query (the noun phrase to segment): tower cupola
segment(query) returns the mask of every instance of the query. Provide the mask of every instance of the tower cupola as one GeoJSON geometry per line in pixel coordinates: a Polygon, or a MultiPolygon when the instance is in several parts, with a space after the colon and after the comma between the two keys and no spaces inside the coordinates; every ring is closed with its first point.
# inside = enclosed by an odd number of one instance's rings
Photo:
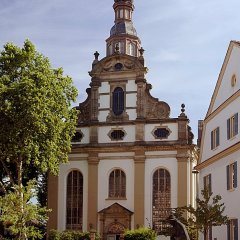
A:
{"type": "Polygon", "coordinates": [[[107,46],[107,56],[109,56],[117,52],[120,54],[126,54],[137,57],[141,55],[140,54],[139,51],[141,47],[140,45],[141,43],[139,38],[138,38],[136,30],[133,25],[132,18],[132,14],[134,10],[133,0],[115,0],[113,6],[113,8],[115,12],[115,17],[114,26],[111,28],[110,33],[110,37],[106,40],[107,46]]]}

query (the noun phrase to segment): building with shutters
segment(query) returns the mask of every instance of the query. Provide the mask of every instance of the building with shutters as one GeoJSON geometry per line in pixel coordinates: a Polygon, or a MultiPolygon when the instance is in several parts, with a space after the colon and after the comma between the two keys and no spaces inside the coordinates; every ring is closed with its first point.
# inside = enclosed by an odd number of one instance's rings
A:
{"type": "Polygon", "coordinates": [[[209,232],[209,239],[215,239],[238,240],[239,228],[240,210],[238,204],[238,200],[240,197],[239,183],[238,182],[240,155],[240,134],[239,130],[240,98],[240,42],[231,41],[219,75],[206,117],[203,122],[203,130],[201,138],[200,162],[196,168],[196,169],[200,171],[199,180],[200,189],[207,188],[215,195],[219,193],[222,197],[226,207],[225,213],[230,219],[228,226],[213,227],[209,232]]]}
{"type": "Polygon", "coordinates": [[[146,80],[147,67],[144,62],[144,52],[139,38],[133,25],[132,18],[134,7],[132,0],[115,0],[113,6],[115,14],[115,22],[106,41],[106,56],[100,59],[97,51],[89,74],[91,78],[90,86],[87,90],[88,98],[77,107],[80,111],[77,124],[76,134],[72,141],[72,151],[69,157],[69,164],[61,165],[58,177],[49,176],[48,201],[48,207],[52,209],[47,229],[70,230],[78,230],[83,231],[95,229],[100,233],[102,238],[112,240],[119,239],[120,234],[126,229],[132,229],[142,226],[151,226],[160,233],[160,220],[165,219],[169,216],[171,208],[192,204],[195,198],[195,184],[192,170],[196,163],[196,151],[195,146],[192,142],[193,136],[185,110],[184,103],[179,110],[179,117],[170,117],[170,107],[167,103],[152,96],[150,92],[152,87],[146,80]]]}

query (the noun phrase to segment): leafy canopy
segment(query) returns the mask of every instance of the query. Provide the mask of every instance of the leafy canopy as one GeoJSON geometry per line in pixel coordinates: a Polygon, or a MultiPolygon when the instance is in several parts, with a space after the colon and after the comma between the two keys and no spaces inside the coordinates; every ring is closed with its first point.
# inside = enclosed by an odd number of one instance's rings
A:
{"type": "Polygon", "coordinates": [[[70,142],[75,130],[76,116],[75,110],[71,108],[71,102],[76,100],[77,92],[76,88],[72,84],[72,79],[67,76],[63,76],[63,69],[52,69],[49,60],[41,54],[37,52],[33,44],[28,40],[26,40],[22,49],[11,43],[7,43],[0,55],[0,153],[0,158],[1,162],[9,163],[23,161],[23,165],[35,167],[44,172],[49,170],[55,175],[58,171],[58,167],[59,163],[67,161],[67,154],[70,150],[70,142]]]}
{"type": "Polygon", "coordinates": [[[213,196],[213,193],[208,191],[209,190],[205,189],[201,191],[201,198],[196,197],[196,209],[192,205],[178,208],[175,209],[175,217],[179,219],[183,223],[186,225],[190,235],[196,237],[192,237],[193,239],[197,239],[197,232],[200,231],[205,234],[203,235],[206,237],[208,233],[211,226],[219,226],[224,225],[228,223],[228,216],[224,215],[225,207],[224,203],[220,201],[222,200],[220,195],[213,196]],[[184,216],[186,212],[188,216],[187,220],[184,216]]]}
{"type": "Polygon", "coordinates": [[[221,196],[219,195],[212,196],[213,194],[214,193],[209,193],[207,189],[201,191],[202,197],[201,199],[199,198],[196,199],[196,205],[197,205],[196,209],[191,206],[184,208],[193,216],[188,220],[191,222],[201,231],[205,231],[203,230],[212,226],[218,226],[222,225],[227,224],[228,218],[228,217],[224,215],[224,213],[225,207],[223,202],[221,202],[221,196]]]}

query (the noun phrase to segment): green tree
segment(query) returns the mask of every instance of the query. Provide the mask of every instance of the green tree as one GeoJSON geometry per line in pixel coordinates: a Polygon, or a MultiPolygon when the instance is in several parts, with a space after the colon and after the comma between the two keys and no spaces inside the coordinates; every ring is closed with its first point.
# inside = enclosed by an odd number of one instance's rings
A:
{"type": "Polygon", "coordinates": [[[196,208],[190,205],[185,207],[177,208],[175,215],[178,219],[186,225],[189,232],[189,235],[194,236],[193,239],[197,239],[198,231],[201,231],[204,235],[204,239],[208,239],[209,229],[213,226],[219,226],[227,224],[228,218],[224,213],[225,208],[224,203],[221,202],[222,199],[220,195],[213,196],[213,192],[209,193],[207,189],[201,191],[201,198],[196,198],[196,208]],[[187,211],[188,219],[184,218],[184,215],[187,211]]]}
{"type": "MultiPolygon", "coordinates": [[[[71,148],[71,139],[74,134],[77,114],[75,109],[71,109],[71,103],[76,100],[77,92],[70,77],[64,76],[62,68],[53,69],[48,59],[35,50],[35,46],[28,40],[26,40],[22,49],[11,43],[7,43],[0,55],[0,161],[1,174],[0,179],[0,189],[2,200],[7,199],[6,196],[13,193],[17,195],[21,205],[19,214],[24,213],[24,195],[26,192],[24,188],[30,180],[36,178],[41,174],[49,172],[55,175],[58,174],[59,164],[67,162],[67,156],[71,148]]],[[[20,233],[17,239],[26,239],[26,234],[20,233]]]]}
{"type": "Polygon", "coordinates": [[[0,219],[4,224],[5,230],[9,231],[13,235],[18,236],[16,237],[23,236],[31,237],[31,239],[42,239],[43,233],[35,226],[44,225],[47,219],[46,214],[48,211],[45,206],[42,208],[39,204],[35,204],[31,202],[31,198],[35,196],[34,190],[35,185],[34,181],[29,181],[26,187],[24,187],[20,190],[18,185],[15,185],[14,187],[16,191],[11,191],[0,198],[0,204],[1,214],[0,219]],[[23,198],[19,199],[19,191],[21,191],[23,198]]]}

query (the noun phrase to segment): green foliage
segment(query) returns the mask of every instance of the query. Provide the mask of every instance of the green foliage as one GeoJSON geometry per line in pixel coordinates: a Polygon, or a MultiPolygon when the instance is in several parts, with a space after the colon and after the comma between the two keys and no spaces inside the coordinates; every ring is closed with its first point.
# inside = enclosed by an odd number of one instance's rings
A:
{"type": "MultiPolygon", "coordinates": [[[[48,240],[90,240],[90,234],[89,232],[71,231],[66,231],[62,232],[55,230],[51,230],[48,237],[48,240]]],[[[96,239],[100,239],[97,233],[96,235],[96,239]]]]}
{"type": "Polygon", "coordinates": [[[10,43],[6,44],[0,56],[0,130],[1,134],[0,139],[0,153],[1,161],[10,162],[23,160],[25,165],[30,165],[44,172],[48,170],[55,174],[58,172],[58,163],[67,161],[67,154],[70,150],[70,142],[75,130],[76,116],[75,110],[70,108],[72,101],[76,99],[77,93],[76,89],[72,85],[72,79],[69,77],[64,77],[62,68],[52,69],[48,59],[36,51],[34,45],[28,40],[26,40],[22,49],[10,43]]]}
{"type": "Polygon", "coordinates": [[[192,235],[192,239],[197,239],[197,232],[199,231],[203,232],[205,236],[208,234],[208,231],[211,226],[219,226],[227,224],[229,218],[223,214],[225,209],[224,203],[220,203],[222,199],[220,195],[213,196],[213,193],[209,193],[207,189],[201,191],[202,198],[196,198],[196,208],[190,205],[185,207],[177,208],[175,213],[175,217],[179,219],[182,223],[186,225],[190,235],[192,235]],[[187,219],[182,216],[189,215],[187,219]]]}
{"type": "MultiPolygon", "coordinates": [[[[47,172],[57,175],[60,163],[64,163],[68,161],[68,154],[71,149],[71,139],[74,135],[77,116],[76,109],[71,109],[71,103],[76,100],[77,92],[70,77],[64,76],[62,68],[53,69],[48,59],[36,51],[35,46],[27,39],[21,49],[10,42],[6,44],[0,54],[0,163],[0,193],[2,205],[6,207],[3,202],[9,200],[15,196],[14,205],[18,199],[20,204],[14,212],[23,218],[23,224],[27,223],[27,216],[21,214],[29,207],[37,214],[41,214],[41,208],[35,208],[30,204],[24,205],[29,196],[27,191],[23,186],[28,186],[28,182],[41,176],[45,176],[47,172]]],[[[13,234],[15,232],[13,224],[17,224],[19,216],[10,221],[13,234]]],[[[26,234],[34,235],[29,231],[25,234],[18,239],[26,239],[26,234]]],[[[38,186],[46,189],[45,182],[38,186]]],[[[45,200],[43,193],[41,205],[45,200]]],[[[1,219],[9,217],[3,215],[1,219]]]]}
{"type": "Polygon", "coordinates": [[[38,204],[33,204],[31,201],[32,197],[34,197],[34,191],[33,191],[35,183],[32,180],[27,186],[20,189],[18,185],[15,185],[14,187],[16,191],[10,191],[2,197],[0,197],[0,207],[1,211],[0,220],[6,228],[6,230],[10,232],[11,235],[16,236],[23,236],[27,236],[33,239],[42,239],[43,233],[39,230],[37,226],[42,225],[47,221],[47,217],[46,217],[48,210],[39,206],[38,204]],[[24,198],[18,198],[20,193],[24,198]]]}
{"type": "Polygon", "coordinates": [[[124,239],[127,240],[155,240],[156,238],[156,234],[153,229],[147,228],[142,228],[144,227],[132,230],[127,230],[124,234],[124,239]]]}

